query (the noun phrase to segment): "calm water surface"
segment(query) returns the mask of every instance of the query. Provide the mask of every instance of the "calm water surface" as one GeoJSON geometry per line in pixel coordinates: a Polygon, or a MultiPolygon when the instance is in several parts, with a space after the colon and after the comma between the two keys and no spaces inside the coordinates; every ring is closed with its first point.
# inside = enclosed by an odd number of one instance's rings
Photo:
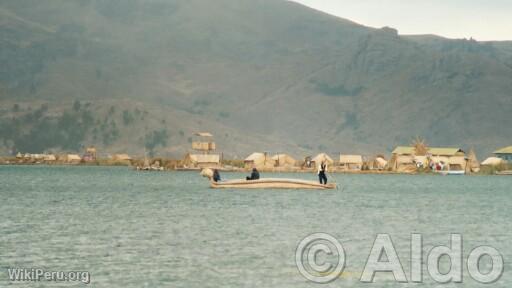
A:
{"type": "MultiPolygon", "coordinates": [[[[454,176],[334,175],[331,179],[342,185],[342,189],[329,191],[275,190],[210,190],[206,180],[195,173],[138,173],[125,168],[83,167],[0,167],[0,287],[220,287],[511,287],[512,237],[512,177],[454,176]],[[464,284],[437,284],[426,273],[423,284],[396,284],[389,275],[378,275],[374,284],[361,284],[358,279],[377,233],[389,233],[392,238],[405,271],[409,275],[410,233],[422,233],[425,253],[435,245],[449,245],[450,233],[461,233],[464,238],[464,256],[478,245],[490,245],[500,251],[505,261],[505,271],[500,280],[490,285],[477,284],[464,269],[464,284]],[[298,273],[295,263],[295,250],[301,239],[314,232],[326,232],[337,238],[343,245],[347,254],[346,273],[339,279],[327,285],[309,283],[298,273]],[[14,283],[7,280],[8,267],[35,267],[55,271],[90,271],[91,284],[42,282],[30,283],[14,283]]],[[[291,177],[315,179],[314,174],[272,175],[272,177],[291,177]]],[[[223,178],[240,178],[242,174],[223,174],[223,178]]]]}

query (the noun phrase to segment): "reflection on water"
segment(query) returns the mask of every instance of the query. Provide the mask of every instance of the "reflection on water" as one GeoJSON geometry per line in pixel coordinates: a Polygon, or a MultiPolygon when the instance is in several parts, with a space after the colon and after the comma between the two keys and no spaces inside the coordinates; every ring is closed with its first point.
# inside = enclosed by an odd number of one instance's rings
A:
{"type": "MultiPolygon", "coordinates": [[[[296,245],[306,236],[315,232],[326,232],[336,237],[345,247],[347,258],[346,273],[338,280],[324,287],[408,287],[416,284],[396,284],[389,275],[377,276],[375,284],[361,284],[358,279],[377,233],[389,233],[392,238],[405,270],[409,273],[410,233],[422,233],[425,252],[435,245],[448,245],[451,233],[463,234],[465,256],[476,245],[490,245],[499,250],[505,259],[505,274],[494,286],[507,287],[512,284],[512,277],[509,273],[512,248],[509,244],[512,233],[512,200],[511,191],[512,177],[495,177],[367,175],[330,175],[342,187],[337,190],[316,191],[302,190],[210,190],[207,181],[196,173],[142,173],[123,168],[84,167],[9,167],[0,167],[0,267],[4,272],[9,267],[36,267],[50,270],[87,271],[91,272],[91,287],[311,287],[319,285],[307,282],[298,272],[294,261],[296,245]]],[[[20,287],[69,287],[69,283],[16,283],[20,287]]],[[[464,287],[479,287],[464,270],[464,287]]],[[[7,273],[1,272],[0,287],[8,286],[7,273]]],[[[292,177],[315,180],[315,174],[297,174],[292,177]]],[[[440,286],[426,276],[424,287],[440,286]]],[[[242,178],[242,174],[226,174],[222,178],[242,178]]],[[[287,174],[271,177],[291,177],[287,174]]],[[[447,284],[442,287],[461,286],[447,284]]]]}

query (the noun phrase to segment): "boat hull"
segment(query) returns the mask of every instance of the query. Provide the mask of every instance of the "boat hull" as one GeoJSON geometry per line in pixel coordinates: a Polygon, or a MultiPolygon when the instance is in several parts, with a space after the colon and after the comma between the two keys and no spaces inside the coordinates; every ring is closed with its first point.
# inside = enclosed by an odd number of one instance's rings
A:
{"type": "Polygon", "coordinates": [[[466,174],[464,170],[452,170],[448,171],[442,171],[436,172],[441,174],[444,175],[464,175],[466,174]]]}
{"type": "Polygon", "coordinates": [[[325,185],[314,181],[310,181],[294,179],[276,178],[264,178],[257,180],[233,180],[221,182],[211,182],[211,188],[220,189],[220,188],[243,189],[318,189],[322,190],[327,189],[336,189],[336,183],[329,183],[325,185]]]}
{"type": "Polygon", "coordinates": [[[512,170],[508,170],[506,171],[499,171],[494,174],[498,175],[507,175],[512,176],[512,170]]]}

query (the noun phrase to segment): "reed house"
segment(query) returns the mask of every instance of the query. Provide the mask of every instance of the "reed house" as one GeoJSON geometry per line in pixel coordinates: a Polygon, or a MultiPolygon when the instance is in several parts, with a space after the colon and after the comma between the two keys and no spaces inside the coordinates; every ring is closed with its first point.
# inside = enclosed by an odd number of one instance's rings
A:
{"type": "Polygon", "coordinates": [[[493,154],[495,154],[497,158],[499,158],[510,163],[512,163],[512,146],[507,146],[509,147],[505,147],[493,152],[493,154]]]}
{"type": "Polygon", "coordinates": [[[277,154],[272,157],[272,158],[275,167],[290,167],[295,166],[297,161],[294,158],[287,154],[277,154]]]}
{"type": "Polygon", "coordinates": [[[274,160],[269,157],[267,153],[255,152],[245,158],[244,162],[244,166],[246,169],[255,168],[261,169],[264,168],[270,168],[274,167],[274,160]]]}
{"type": "Polygon", "coordinates": [[[345,155],[341,154],[339,160],[339,169],[343,171],[358,171],[362,170],[363,164],[363,157],[360,155],[345,155]]]}

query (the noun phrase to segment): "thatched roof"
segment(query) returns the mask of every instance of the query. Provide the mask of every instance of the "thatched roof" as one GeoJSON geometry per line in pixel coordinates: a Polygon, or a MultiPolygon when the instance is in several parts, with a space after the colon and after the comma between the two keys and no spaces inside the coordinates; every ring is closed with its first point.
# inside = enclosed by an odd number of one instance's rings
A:
{"type": "Polygon", "coordinates": [[[340,163],[349,164],[361,164],[363,163],[363,159],[361,155],[340,155],[340,163]]]}
{"type": "Polygon", "coordinates": [[[262,159],[266,158],[264,153],[257,152],[255,152],[253,153],[247,157],[244,161],[256,161],[262,159]]]}
{"type": "Polygon", "coordinates": [[[399,154],[398,155],[394,160],[396,164],[414,164],[414,157],[413,155],[403,154],[405,155],[399,154]]]}
{"type": "Polygon", "coordinates": [[[512,146],[507,146],[509,147],[505,147],[500,149],[493,152],[495,154],[512,154],[512,146]]]}
{"type": "Polygon", "coordinates": [[[414,147],[406,146],[398,146],[393,150],[392,154],[408,155],[412,155],[415,154],[415,149],[414,147]]]}
{"type": "Polygon", "coordinates": [[[113,157],[114,160],[126,161],[127,160],[132,160],[132,158],[127,154],[115,154],[113,157]]]}
{"type": "Polygon", "coordinates": [[[389,162],[382,157],[377,157],[376,159],[375,157],[375,162],[381,167],[385,167],[387,164],[389,162]]]}
{"type": "Polygon", "coordinates": [[[428,153],[432,155],[447,156],[454,156],[458,154],[464,154],[464,152],[462,149],[458,148],[429,148],[428,151],[428,153]]]}
{"type": "Polygon", "coordinates": [[[435,163],[439,163],[442,162],[448,164],[450,163],[450,161],[449,157],[443,156],[433,156],[432,158],[431,156],[431,161],[435,163]]]}
{"type": "MultiPolygon", "coordinates": [[[[454,156],[458,154],[463,154],[464,152],[463,150],[459,148],[443,147],[432,147],[427,149],[428,153],[428,154],[440,156],[454,156]]],[[[393,149],[393,154],[406,155],[412,155],[416,154],[415,149],[415,147],[407,146],[397,146],[394,151],[393,149]]]]}
{"type": "Polygon", "coordinates": [[[81,159],[81,157],[77,154],[67,154],[66,159],[68,161],[80,161],[81,159]]]}
{"type": "Polygon", "coordinates": [[[489,157],[480,164],[482,165],[493,166],[497,166],[503,163],[503,160],[501,158],[493,157],[489,157]]]}
{"type": "Polygon", "coordinates": [[[333,164],[334,162],[332,158],[328,155],[325,153],[320,153],[312,159],[311,160],[312,162],[319,163],[323,161],[325,161],[329,163],[329,164],[333,164]]]}

